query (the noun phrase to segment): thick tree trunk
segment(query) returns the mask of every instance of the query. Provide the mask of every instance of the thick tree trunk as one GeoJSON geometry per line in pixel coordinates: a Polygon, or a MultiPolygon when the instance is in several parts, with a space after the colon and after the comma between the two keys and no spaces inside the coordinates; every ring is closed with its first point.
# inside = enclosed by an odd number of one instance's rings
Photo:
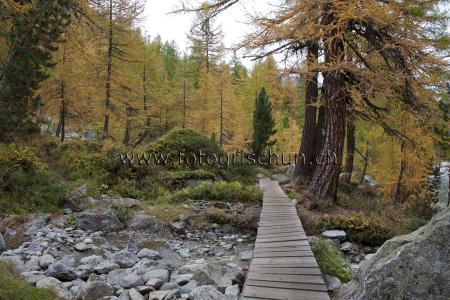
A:
{"type": "MultiPolygon", "coordinates": [[[[307,76],[305,104],[305,121],[302,134],[301,145],[299,155],[294,173],[295,181],[299,185],[308,183],[313,176],[316,163],[315,162],[317,152],[314,151],[316,124],[316,105],[318,94],[318,73],[316,72],[307,76]]],[[[307,61],[310,67],[317,63],[319,47],[317,43],[311,43],[308,47],[307,61]]]]}
{"type": "Polygon", "coordinates": [[[361,176],[360,183],[361,185],[364,181],[364,178],[366,174],[367,170],[368,163],[369,159],[369,142],[367,142],[366,146],[366,150],[365,154],[363,158],[364,158],[364,164],[363,171],[361,176]]]}
{"type": "MultiPolygon", "coordinates": [[[[332,28],[328,34],[324,42],[325,64],[336,67],[336,69],[324,72],[325,99],[326,105],[326,116],[325,139],[324,144],[318,158],[318,163],[310,187],[310,195],[315,198],[322,199],[336,199],[337,188],[342,160],[345,135],[346,107],[346,88],[345,75],[339,69],[339,65],[343,62],[344,56],[344,45],[337,28],[332,28]]],[[[332,25],[335,21],[335,17],[330,8],[324,8],[329,11],[324,17],[324,25],[332,25]]]]}
{"type": "MultiPolygon", "coordinates": [[[[147,95],[146,76],[146,66],[144,61],[143,74],[143,101],[145,117],[145,135],[148,132],[150,124],[150,118],[148,112],[148,100],[147,95]]],[[[145,62],[145,57],[144,60],[145,62]]]]}
{"type": "Polygon", "coordinates": [[[350,183],[353,171],[354,164],[355,144],[355,129],[354,120],[351,116],[347,120],[347,131],[346,158],[345,162],[344,173],[341,179],[345,182],[350,183]]]}
{"type": "Polygon", "coordinates": [[[59,119],[57,134],[58,137],[60,137],[60,141],[64,143],[65,137],[65,127],[66,105],[66,101],[65,84],[64,73],[64,69],[66,58],[66,46],[64,42],[63,47],[62,64],[63,74],[60,76],[62,77],[60,81],[60,97],[61,101],[59,119]]]}
{"type": "Polygon", "coordinates": [[[113,13],[113,0],[109,0],[109,23],[108,42],[108,46],[107,69],[107,75],[105,87],[105,109],[104,124],[102,138],[104,139],[109,136],[109,113],[111,106],[111,88],[112,66],[112,59],[113,37],[113,31],[112,27],[113,17],[112,19],[113,13]]]}
{"type": "Polygon", "coordinates": [[[186,62],[184,62],[183,65],[183,121],[182,128],[185,129],[186,127],[186,115],[187,103],[186,86],[186,73],[185,66],[186,62]]]}
{"type": "MultiPolygon", "coordinates": [[[[322,149],[325,138],[324,136],[325,130],[325,122],[326,112],[325,105],[320,104],[318,111],[318,115],[316,127],[315,132],[314,152],[316,155],[320,153],[321,149],[322,149]]],[[[314,166],[314,170],[315,170],[317,163],[315,162],[314,166]]]]}

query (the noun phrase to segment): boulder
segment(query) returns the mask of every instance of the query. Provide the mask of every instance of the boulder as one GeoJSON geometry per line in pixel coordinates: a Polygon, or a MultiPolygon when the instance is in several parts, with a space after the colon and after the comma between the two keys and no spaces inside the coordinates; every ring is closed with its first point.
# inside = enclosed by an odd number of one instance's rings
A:
{"type": "Polygon", "coordinates": [[[345,253],[349,253],[350,252],[353,250],[353,246],[352,243],[348,242],[345,242],[340,245],[340,250],[345,253]]]}
{"type": "Polygon", "coordinates": [[[186,227],[186,222],[182,221],[176,221],[178,222],[174,222],[170,223],[170,227],[177,232],[182,232],[186,227]]]}
{"type": "Polygon", "coordinates": [[[274,174],[273,176],[272,174],[272,179],[276,181],[281,185],[282,185],[286,184],[290,182],[290,178],[285,175],[281,174],[274,174]]]}
{"type": "Polygon", "coordinates": [[[345,240],[347,236],[345,231],[341,230],[330,230],[322,232],[322,235],[324,238],[333,239],[339,240],[341,242],[345,240]]]}
{"type": "Polygon", "coordinates": [[[154,260],[155,259],[161,258],[161,256],[159,252],[158,251],[145,248],[143,248],[138,252],[137,257],[143,259],[141,258],[146,258],[154,260]]]}
{"type": "Polygon", "coordinates": [[[121,268],[129,268],[134,266],[139,260],[137,256],[133,253],[127,250],[122,250],[113,257],[113,259],[114,263],[118,264],[121,268]]]}
{"type": "Polygon", "coordinates": [[[149,281],[153,279],[157,279],[164,283],[169,281],[169,271],[165,269],[155,269],[145,273],[143,276],[144,281],[148,282],[149,281]]]}
{"type": "Polygon", "coordinates": [[[324,277],[326,286],[327,286],[328,291],[333,291],[339,289],[342,285],[341,280],[336,277],[328,275],[325,275],[324,277]]]}
{"type": "Polygon", "coordinates": [[[338,299],[344,300],[374,299],[447,299],[450,294],[450,285],[448,279],[450,275],[450,245],[449,241],[450,231],[450,208],[447,208],[433,217],[428,224],[407,235],[399,236],[387,241],[383,245],[370,260],[364,261],[352,281],[342,286],[338,299]]]}
{"type": "Polygon", "coordinates": [[[369,175],[365,175],[363,179],[363,183],[368,186],[373,188],[374,187],[377,185],[376,181],[369,175]]]}
{"type": "Polygon", "coordinates": [[[189,299],[194,300],[208,300],[212,299],[217,300],[227,300],[227,297],[223,294],[218,291],[214,286],[208,285],[204,285],[196,288],[189,294],[189,299]]]}
{"type": "Polygon", "coordinates": [[[239,256],[240,260],[245,261],[250,261],[253,257],[253,250],[249,250],[241,252],[240,252],[239,256]]]}
{"type": "Polygon", "coordinates": [[[135,214],[130,220],[128,223],[128,227],[133,230],[140,231],[145,231],[149,233],[155,233],[159,231],[162,227],[162,223],[161,221],[150,216],[145,214],[135,214]]]}
{"type": "Polygon", "coordinates": [[[107,276],[107,281],[110,285],[114,286],[117,285],[123,288],[127,288],[127,289],[143,285],[145,282],[142,276],[136,274],[129,271],[130,270],[123,269],[119,269],[117,270],[111,271],[107,276]]]}
{"type": "Polygon", "coordinates": [[[225,290],[225,295],[227,298],[227,300],[238,300],[239,298],[239,285],[232,285],[234,286],[227,287],[225,290]]]}
{"type": "Polygon", "coordinates": [[[72,211],[77,212],[81,212],[88,209],[94,205],[96,201],[92,198],[88,196],[88,186],[87,184],[83,184],[83,185],[68,193],[64,199],[64,206],[65,206],[71,209],[72,211]]]}
{"type": "Polygon", "coordinates": [[[126,198],[119,196],[118,196],[101,195],[100,199],[98,201],[98,206],[102,208],[120,207],[120,208],[127,209],[131,209],[136,207],[139,205],[140,201],[130,198],[126,198]]]}
{"type": "Polygon", "coordinates": [[[132,300],[145,300],[145,298],[141,293],[136,290],[136,289],[133,288],[128,291],[129,299],[132,300]]]}
{"type": "Polygon", "coordinates": [[[29,261],[28,260],[25,264],[25,270],[30,271],[37,271],[41,270],[41,268],[39,262],[39,257],[37,256],[32,256],[29,261]]]}
{"type": "Polygon", "coordinates": [[[107,282],[101,281],[88,281],[83,287],[81,293],[82,300],[94,300],[101,299],[108,296],[113,296],[114,294],[113,288],[107,282]]]}
{"type": "Polygon", "coordinates": [[[97,274],[107,274],[114,270],[116,270],[120,268],[121,267],[117,264],[113,262],[109,261],[104,261],[95,267],[94,269],[97,274]]]}
{"type": "Polygon", "coordinates": [[[42,269],[47,269],[49,266],[55,262],[55,260],[53,256],[49,254],[45,254],[39,258],[39,264],[42,269]]]}
{"type": "MultiPolygon", "coordinates": [[[[155,291],[150,293],[147,299],[150,300],[173,300],[178,299],[181,295],[179,289],[175,289],[173,290],[155,291]]],[[[210,298],[213,299],[215,298],[210,298]]]]}
{"type": "Polygon", "coordinates": [[[95,232],[99,231],[108,232],[117,231],[123,229],[123,224],[119,220],[115,214],[109,211],[105,212],[101,211],[92,211],[88,212],[84,212],[79,215],[76,221],[77,228],[85,231],[90,230],[95,232]]]}
{"type": "Polygon", "coordinates": [[[29,216],[29,220],[26,225],[27,229],[27,233],[28,235],[33,236],[37,233],[50,222],[51,218],[51,214],[47,214],[37,213],[38,214],[33,214],[29,216]]]}
{"type": "Polygon", "coordinates": [[[69,291],[63,287],[62,283],[57,279],[52,277],[47,277],[40,280],[36,283],[36,287],[39,288],[48,289],[52,290],[59,299],[64,300],[69,300],[71,299],[71,295],[69,291]]]}
{"type": "Polygon", "coordinates": [[[263,179],[267,177],[263,174],[261,172],[260,174],[259,172],[256,176],[257,179],[263,179]]]}
{"type": "Polygon", "coordinates": [[[60,261],[54,263],[49,266],[47,272],[46,271],[47,276],[53,277],[58,279],[62,281],[71,281],[77,278],[77,274],[73,268],[64,263],[60,261]]]}
{"type": "Polygon", "coordinates": [[[96,266],[100,264],[105,261],[104,260],[103,257],[98,255],[90,255],[92,256],[88,256],[81,259],[80,262],[82,264],[86,264],[92,266],[96,266]]]}
{"type": "Polygon", "coordinates": [[[183,294],[190,294],[198,285],[197,281],[193,280],[190,281],[184,285],[180,287],[180,293],[183,294]]]}

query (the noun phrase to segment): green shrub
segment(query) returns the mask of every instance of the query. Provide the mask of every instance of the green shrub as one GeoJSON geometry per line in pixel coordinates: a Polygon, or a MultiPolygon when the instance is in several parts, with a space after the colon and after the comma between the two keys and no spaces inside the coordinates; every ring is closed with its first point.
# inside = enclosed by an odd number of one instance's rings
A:
{"type": "Polygon", "coordinates": [[[56,209],[64,196],[66,185],[60,181],[54,172],[50,170],[44,162],[28,147],[20,147],[13,145],[7,146],[3,144],[0,148],[0,212],[19,213],[33,211],[40,209],[46,211],[52,211],[56,209]]]}
{"type": "Polygon", "coordinates": [[[175,184],[180,183],[187,180],[201,180],[214,179],[216,176],[216,174],[210,171],[202,169],[197,169],[199,170],[184,170],[170,171],[166,173],[163,177],[163,181],[166,183],[171,184],[175,184]]]}
{"type": "Polygon", "coordinates": [[[262,193],[260,189],[254,186],[245,186],[238,182],[233,182],[229,183],[222,181],[202,184],[195,187],[183,189],[176,192],[172,195],[172,200],[179,202],[191,200],[203,200],[237,202],[258,202],[262,200],[262,193]]]}
{"type": "Polygon", "coordinates": [[[215,223],[220,225],[229,224],[237,228],[244,229],[248,228],[248,223],[246,218],[243,214],[233,213],[229,214],[221,210],[217,209],[209,209],[206,213],[208,221],[211,223],[215,223]]]}
{"type": "Polygon", "coordinates": [[[132,215],[132,210],[127,208],[124,208],[116,206],[112,206],[111,209],[113,212],[122,223],[127,222],[125,221],[129,220],[132,215]]]}
{"type": "MultiPolygon", "coordinates": [[[[223,153],[217,143],[195,131],[188,129],[181,129],[175,128],[160,138],[152,145],[146,151],[151,154],[170,156],[176,164],[172,167],[177,167],[180,153],[184,153],[185,157],[189,156],[189,154],[194,154],[198,156],[200,155],[200,151],[206,155],[212,153],[219,155],[223,153]]],[[[212,166],[213,168],[217,168],[219,166],[212,166]]],[[[186,167],[186,165],[182,165],[182,167],[186,167]]],[[[169,168],[173,166],[165,166],[169,168]]]]}
{"type": "Polygon", "coordinates": [[[71,214],[66,220],[64,223],[64,227],[67,228],[74,228],[76,225],[76,216],[73,214],[71,214]]]}
{"type": "Polygon", "coordinates": [[[364,215],[360,213],[354,213],[350,215],[340,215],[334,216],[326,215],[314,224],[320,231],[335,229],[343,230],[347,233],[350,240],[355,242],[372,246],[379,246],[388,239],[392,238],[392,234],[388,227],[381,220],[374,217],[364,215]]]}
{"type": "Polygon", "coordinates": [[[311,243],[311,248],[313,252],[319,266],[323,273],[339,278],[342,282],[347,283],[352,279],[352,273],[350,269],[350,264],[343,256],[339,249],[329,241],[322,239],[318,238],[314,238],[311,243]]]}
{"type": "Polygon", "coordinates": [[[49,290],[45,289],[39,289],[33,286],[20,278],[18,273],[13,267],[9,265],[4,263],[0,263],[0,299],[3,300],[56,300],[59,298],[49,290]]]}

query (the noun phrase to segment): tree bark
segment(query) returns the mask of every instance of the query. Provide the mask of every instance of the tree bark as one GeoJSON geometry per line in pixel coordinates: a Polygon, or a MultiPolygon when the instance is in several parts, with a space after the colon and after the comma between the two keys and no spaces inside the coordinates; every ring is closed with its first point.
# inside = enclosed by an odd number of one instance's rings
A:
{"type": "Polygon", "coordinates": [[[109,136],[109,113],[111,106],[111,88],[112,66],[112,60],[113,38],[113,31],[112,26],[113,18],[113,0],[109,0],[109,20],[108,43],[107,66],[107,75],[105,87],[105,107],[104,124],[102,138],[103,140],[109,136]]]}
{"type": "Polygon", "coordinates": [[[400,165],[400,169],[398,178],[396,183],[396,187],[394,197],[394,199],[393,199],[395,203],[403,203],[403,202],[406,197],[405,193],[403,189],[404,185],[404,176],[406,171],[407,165],[405,158],[406,146],[406,144],[403,140],[401,143],[401,149],[402,159],[400,165]]]}
{"type": "MultiPolygon", "coordinates": [[[[316,154],[314,147],[316,126],[316,104],[318,96],[318,73],[316,72],[307,76],[305,104],[305,120],[302,134],[301,145],[297,162],[294,174],[296,184],[300,185],[308,183],[311,179],[314,173],[316,154]]],[[[316,42],[311,42],[308,48],[307,61],[310,67],[317,63],[319,46],[316,42]]]]}
{"type": "Polygon", "coordinates": [[[336,200],[337,188],[342,160],[345,135],[346,105],[346,87],[345,76],[338,66],[344,61],[344,44],[338,29],[335,24],[336,16],[331,11],[331,7],[325,7],[324,25],[333,27],[328,33],[324,42],[325,64],[336,67],[335,69],[324,72],[325,99],[326,105],[325,140],[318,158],[318,163],[310,187],[310,195],[315,198],[322,199],[331,199],[336,200]]]}
{"type": "Polygon", "coordinates": [[[223,147],[223,138],[224,134],[223,121],[223,104],[224,100],[223,95],[223,80],[221,80],[221,87],[220,94],[221,92],[220,105],[220,134],[219,141],[220,147],[223,147]]]}
{"type": "Polygon", "coordinates": [[[131,122],[130,116],[131,114],[131,107],[127,105],[126,110],[126,122],[124,136],[123,144],[125,145],[129,145],[130,140],[131,122]]]}
{"type": "Polygon", "coordinates": [[[57,132],[57,136],[60,137],[60,141],[64,143],[65,137],[65,126],[66,104],[66,99],[65,86],[64,69],[66,58],[66,45],[64,42],[63,46],[62,63],[62,73],[60,83],[60,96],[61,102],[60,107],[59,120],[57,132]]]}
{"type": "MultiPolygon", "coordinates": [[[[324,140],[325,140],[324,136],[325,128],[325,120],[326,112],[325,105],[321,104],[319,107],[318,111],[318,115],[316,127],[315,132],[314,152],[317,158],[317,156],[320,152],[323,146],[324,140]]],[[[317,165],[316,161],[315,160],[314,169],[314,171],[317,165]]],[[[324,94],[322,94],[322,97],[324,97],[324,94]]]]}
{"type": "Polygon", "coordinates": [[[344,175],[343,173],[342,180],[345,182],[350,183],[353,171],[354,164],[355,144],[356,143],[355,136],[355,128],[354,121],[353,117],[349,117],[347,120],[347,138],[346,151],[347,149],[344,171],[344,175]]]}

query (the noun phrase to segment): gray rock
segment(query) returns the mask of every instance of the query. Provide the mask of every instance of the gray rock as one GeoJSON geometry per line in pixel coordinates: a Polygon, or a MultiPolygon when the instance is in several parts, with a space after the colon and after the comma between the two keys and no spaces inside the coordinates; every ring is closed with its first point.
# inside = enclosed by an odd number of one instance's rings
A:
{"type": "Polygon", "coordinates": [[[180,287],[180,293],[183,294],[190,294],[198,285],[197,281],[193,280],[190,281],[184,285],[180,287]]]}
{"type": "Polygon", "coordinates": [[[154,260],[155,259],[161,258],[161,256],[159,252],[158,251],[145,248],[141,249],[137,255],[138,258],[146,258],[154,260]]]}
{"type": "Polygon", "coordinates": [[[65,300],[69,300],[71,299],[71,295],[69,291],[64,288],[62,284],[58,279],[51,277],[47,277],[40,280],[36,283],[36,287],[39,288],[48,289],[52,290],[59,299],[65,300]]]}
{"type": "Polygon", "coordinates": [[[370,187],[375,187],[377,184],[375,180],[369,175],[365,175],[363,181],[364,184],[370,187]]]}
{"type": "Polygon", "coordinates": [[[6,249],[6,244],[2,234],[0,234],[0,252],[6,249]]]}
{"type": "Polygon", "coordinates": [[[135,288],[140,294],[145,295],[149,294],[150,292],[154,291],[154,288],[153,288],[149,286],[139,286],[135,288]]]}
{"type": "Polygon", "coordinates": [[[128,291],[129,299],[132,300],[145,300],[145,297],[135,289],[133,288],[128,291]]]}
{"type": "Polygon", "coordinates": [[[187,284],[194,276],[194,274],[181,274],[177,275],[172,275],[171,277],[171,281],[175,282],[179,285],[181,286],[187,284]]]}
{"type": "Polygon", "coordinates": [[[343,241],[345,240],[347,236],[345,232],[346,231],[340,230],[330,230],[322,232],[322,236],[325,238],[332,239],[336,239],[342,242],[343,241]]]}
{"type": "Polygon", "coordinates": [[[44,275],[39,272],[23,272],[22,274],[21,272],[21,277],[26,281],[31,284],[35,284],[42,279],[43,279],[48,277],[44,275]]]}
{"type": "Polygon", "coordinates": [[[89,212],[84,212],[79,215],[76,221],[77,227],[82,230],[100,231],[107,232],[117,231],[123,229],[123,224],[119,220],[115,214],[109,211],[105,212],[99,211],[93,211],[89,212]]]}
{"type": "Polygon", "coordinates": [[[174,300],[181,296],[179,289],[175,289],[173,290],[155,291],[150,293],[148,297],[148,300],[174,300]]]}
{"type": "Polygon", "coordinates": [[[162,281],[163,283],[168,282],[169,278],[169,271],[165,269],[155,269],[148,272],[147,272],[143,275],[143,279],[147,282],[152,279],[156,278],[162,281]]]}
{"type": "Polygon", "coordinates": [[[37,271],[41,270],[41,268],[39,264],[39,257],[37,256],[32,256],[29,261],[28,260],[25,264],[25,270],[30,271],[37,271]]]}
{"type": "Polygon", "coordinates": [[[227,299],[228,300],[238,300],[239,296],[239,285],[232,285],[234,286],[227,287],[225,290],[225,295],[227,299]]]}
{"type": "Polygon", "coordinates": [[[450,294],[450,285],[448,281],[450,277],[450,244],[448,239],[450,235],[450,207],[432,217],[434,218],[426,225],[407,235],[399,236],[387,241],[383,245],[370,260],[364,262],[352,281],[342,286],[338,299],[354,300],[365,299],[447,299],[450,294]]]}
{"type": "Polygon", "coordinates": [[[290,178],[285,175],[281,174],[274,174],[273,176],[272,174],[272,179],[276,181],[281,185],[282,185],[286,184],[290,182],[290,178]]]}
{"type": "Polygon", "coordinates": [[[114,294],[113,287],[112,289],[111,285],[106,282],[102,281],[88,281],[83,287],[81,292],[82,298],[82,300],[94,300],[101,299],[108,296],[113,296],[114,294]]]}
{"type": "Polygon", "coordinates": [[[194,300],[208,300],[212,299],[217,300],[227,300],[227,297],[223,294],[218,291],[214,286],[208,285],[204,285],[196,288],[189,294],[189,299],[194,300]]]}
{"type": "Polygon", "coordinates": [[[162,227],[162,223],[161,221],[150,216],[145,214],[135,214],[128,223],[128,227],[133,230],[140,231],[145,231],[149,233],[155,233],[159,231],[162,227]]]}
{"type": "Polygon", "coordinates": [[[50,214],[45,214],[40,213],[36,214],[33,214],[29,216],[29,220],[26,225],[27,229],[27,234],[31,236],[33,236],[37,233],[50,222],[51,216],[50,214]]]}
{"type": "Polygon", "coordinates": [[[20,255],[13,255],[9,256],[0,256],[0,262],[4,262],[5,263],[10,264],[19,272],[24,272],[25,270],[25,266],[23,261],[20,255]]]}
{"type": "Polygon", "coordinates": [[[253,250],[246,250],[248,251],[244,251],[239,254],[239,256],[240,260],[245,261],[250,261],[253,257],[253,250]]]}
{"type": "Polygon", "coordinates": [[[260,174],[259,172],[256,176],[257,179],[263,179],[267,177],[263,174],[261,172],[260,174]]]}
{"type": "Polygon", "coordinates": [[[179,222],[174,222],[170,223],[171,228],[175,230],[176,231],[183,231],[186,227],[186,222],[182,221],[177,221],[179,222]]]}
{"type": "Polygon", "coordinates": [[[47,269],[49,266],[55,262],[55,260],[53,256],[49,254],[45,254],[39,258],[39,264],[42,269],[47,269]]]}
{"type": "MultiPolygon", "coordinates": [[[[179,287],[179,285],[175,282],[167,282],[163,284],[157,289],[164,290],[171,290],[178,289],[179,287]]],[[[149,284],[151,282],[157,280],[159,282],[163,282],[160,279],[156,278],[155,279],[151,279],[146,285],[156,287],[155,285],[149,284]]]]}
{"type": "Polygon", "coordinates": [[[90,255],[92,256],[88,256],[81,259],[80,262],[81,264],[85,264],[93,266],[96,266],[100,264],[105,261],[104,260],[103,257],[98,255],[90,255]]]}
{"type": "Polygon", "coordinates": [[[124,269],[119,269],[117,270],[111,271],[107,276],[107,282],[113,286],[117,285],[123,288],[131,288],[143,285],[145,281],[142,276],[136,274],[124,269]]]}
{"type": "Polygon", "coordinates": [[[114,270],[116,270],[120,268],[121,267],[117,264],[113,262],[109,261],[104,261],[95,267],[94,269],[97,274],[107,274],[114,270]]]}
{"type": "Polygon", "coordinates": [[[86,280],[94,271],[94,267],[91,265],[89,265],[85,264],[87,265],[82,265],[78,266],[76,270],[77,276],[81,279],[86,280]]]}
{"type": "Polygon", "coordinates": [[[74,247],[75,250],[81,252],[85,252],[90,250],[94,247],[92,245],[88,245],[84,243],[77,243],[74,247]]]}
{"type": "Polygon", "coordinates": [[[101,195],[97,205],[102,208],[109,208],[113,206],[122,208],[127,209],[131,209],[136,207],[139,205],[140,201],[130,198],[126,198],[119,196],[118,196],[101,195]]]}
{"type": "Polygon", "coordinates": [[[46,271],[47,276],[53,277],[59,279],[57,280],[66,281],[71,281],[77,278],[77,275],[74,269],[70,266],[61,261],[59,261],[54,263],[49,266],[47,272],[46,271]]]}
{"type": "Polygon", "coordinates": [[[137,256],[133,253],[129,251],[125,250],[122,250],[113,257],[113,261],[118,264],[121,268],[129,268],[134,266],[139,260],[137,256]]]}
{"type": "Polygon", "coordinates": [[[347,253],[351,251],[352,251],[353,247],[352,243],[348,242],[345,242],[340,245],[340,250],[345,253],[347,253]]]}
{"type": "Polygon", "coordinates": [[[337,278],[333,276],[327,275],[325,273],[325,281],[328,291],[333,291],[339,289],[342,285],[341,281],[337,278]]]}
{"type": "Polygon", "coordinates": [[[71,209],[72,211],[79,212],[83,211],[91,207],[92,203],[89,198],[88,193],[88,186],[87,184],[83,184],[83,185],[74,190],[67,194],[64,200],[64,205],[71,209]]]}

